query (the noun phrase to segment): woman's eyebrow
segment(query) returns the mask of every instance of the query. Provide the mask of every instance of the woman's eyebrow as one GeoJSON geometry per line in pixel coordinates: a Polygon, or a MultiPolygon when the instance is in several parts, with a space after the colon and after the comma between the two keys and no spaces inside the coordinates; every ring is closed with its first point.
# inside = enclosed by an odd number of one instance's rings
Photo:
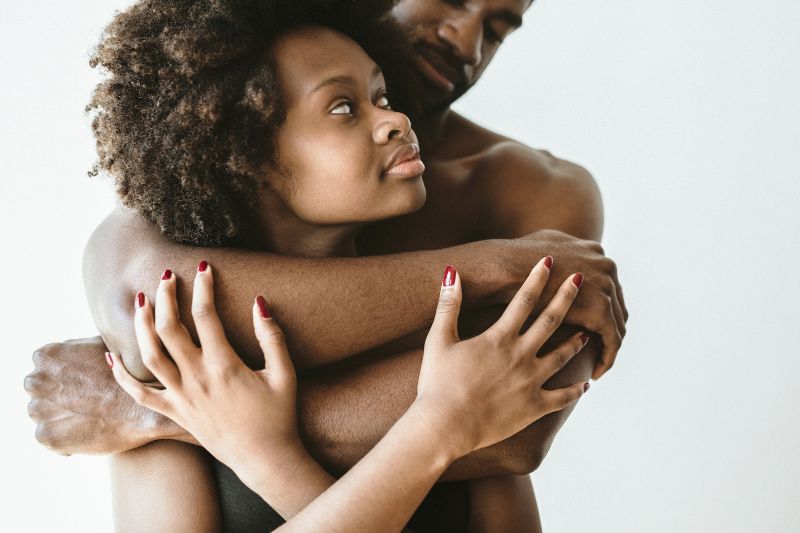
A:
{"type": "MultiPolygon", "coordinates": [[[[324,80],[314,87],[309,93],[310,94],[330,85],[349,85],[353,86],[357,85],[356,81],[352,76],[346,75],[339,75],[337,76],[333,76],[324,80]]],[[[380,67],[376,65],[371,74],[371,78],[375,78],[382,74],[382,71],[380,67]]]]}

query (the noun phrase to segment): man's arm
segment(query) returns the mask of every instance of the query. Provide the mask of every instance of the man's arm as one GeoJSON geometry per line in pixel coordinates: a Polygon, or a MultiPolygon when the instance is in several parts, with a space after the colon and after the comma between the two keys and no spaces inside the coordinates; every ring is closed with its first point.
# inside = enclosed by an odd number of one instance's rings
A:
{"type": "MultiPolygon", "coordinates": [[[[493,243],[477,243],[439,250],[412,252],[381,257],[337,258],[298,258],[227,248],[195,248],[179,245],[163,237],[149,224],[130,212],[118,209],[102,223],[87,245],[84,262],[84,280],[93,316],[109,348],[121,354],[134,376],[147,381],[150,377],[140,362],[132,327],[133,299],[139,290],[149,294],[166,268],[178,275],[181,312],[192,330],[189,309],[189,283],[199,262],[204,259],[213,264],[218,275],[217,302],[226,329],[237,351],[248,364],[257,367],[262,361],[249,321],[249,304],[257,294],[265,295],[272,311],[283,323],[298,372],[334,362],[427,328],[434,314],[436,288],[445,266],[450,262],[457,262],[459,270],[471,280],[465,292],[465,308],[473,307],[503,291],[514,292],[524,278],[525,269],[500,268],[493,243]]],[[[535,263],[537,252],[532,248],[526,258],[515,260],[519,265],[535,263]]]]}

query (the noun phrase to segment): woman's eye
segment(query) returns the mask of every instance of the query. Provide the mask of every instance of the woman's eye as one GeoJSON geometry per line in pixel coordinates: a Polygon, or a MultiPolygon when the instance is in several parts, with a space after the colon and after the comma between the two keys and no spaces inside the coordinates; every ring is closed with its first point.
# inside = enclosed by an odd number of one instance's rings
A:
{"type": "Polygon", "coordinates": [[[349,102],[342,102],[335,107],[331,110],[331,114],[352,114],[352,104],[349,102]]]}
{"type": "Polygon", "coordinates": [[[391,106],[387,95],[381,95],[377,100],[375,105],[378,107],[385,109],[391,109],[391,106]]]}

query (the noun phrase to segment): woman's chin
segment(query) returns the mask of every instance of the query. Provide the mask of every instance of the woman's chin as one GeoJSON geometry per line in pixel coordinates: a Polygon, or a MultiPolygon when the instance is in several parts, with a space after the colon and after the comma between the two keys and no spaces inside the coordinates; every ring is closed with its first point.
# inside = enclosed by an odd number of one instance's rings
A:
{"type": "Polygon", "coordinates": [[[421,209],[425,204],[427,193],[422,176],[418,177],[409,179],[404,185],[408,187],[403,191],[403,195],[398,204],[398,211],[394,216],[399,216],[413,213],[421,209]]]}

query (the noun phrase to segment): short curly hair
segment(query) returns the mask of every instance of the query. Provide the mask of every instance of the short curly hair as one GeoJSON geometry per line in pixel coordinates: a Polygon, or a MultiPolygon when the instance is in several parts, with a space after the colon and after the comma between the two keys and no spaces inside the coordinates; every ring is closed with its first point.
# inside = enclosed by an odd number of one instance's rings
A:
{"type": "Polygon", "coordinates": [[[114,16],[93,52],[89,65],[102,67],[106,74],[95,90],[86,109],[92,116],[92,129],[96,138],[98,159],[90,175],[103,171],[115,179],[117,193],[124,205],[135,209],[167,236],[179,242],[202,245],[233,245],[252,222],[258,187],[265,179],[265,163],[276,163],[274,135],[286,117],[269,48],[276,37],[295,26],[317,24],[331,27],[353,38],[383,69],[390,89],[399,97],[393,97],[393,106],[413,116],[414,87],[406,82],[412,50],[402,30],[391,22],[387,15],[393,0],[142,0],[114,16]]]}

